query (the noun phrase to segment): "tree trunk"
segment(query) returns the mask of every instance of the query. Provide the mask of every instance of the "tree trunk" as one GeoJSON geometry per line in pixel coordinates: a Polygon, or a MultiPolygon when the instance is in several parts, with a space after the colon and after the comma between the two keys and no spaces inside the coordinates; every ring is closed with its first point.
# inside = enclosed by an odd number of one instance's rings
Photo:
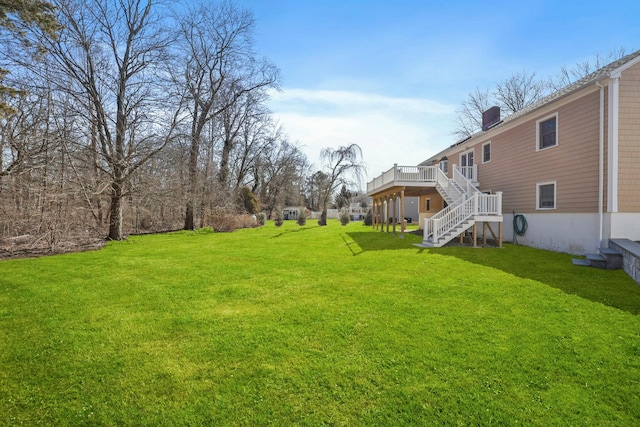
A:
{"type": "Polygon", "coordinates": [[[327,224],[327,209],[328,208],[324,207],[319,221],[319,225],[322,226],[326,226],[327,224]]]}
{"type": "Polygon", "coordinates": [[[110,212],[109,227],[109,232],[108,239],[113,240],[123,240],[123,232],[122,228],[123,224],[123,208],[122,204],[123,198],[122,185],[115,182],[112,185],[110,212]]]}
{"type": "Polygon", "coordinates": [[[199,138],[200,140],[199,134],[195,134],[199,131],[194,129],[192,138],[190,152],[188,168],[188,175],[187,194],[184,230],[195,230],[195,208],[197,188],[197,168],[199,149],[199,138]]]}
{"type": "Polygon", "coordinates": [[[233,141],[229,138],[225,138],[221,155],[219,176],[218,176],[220,184],[222,185],[222,188],[227,189],[227,182],[229,174],[229,162],[231,150],[233,146],[233,141]]]}

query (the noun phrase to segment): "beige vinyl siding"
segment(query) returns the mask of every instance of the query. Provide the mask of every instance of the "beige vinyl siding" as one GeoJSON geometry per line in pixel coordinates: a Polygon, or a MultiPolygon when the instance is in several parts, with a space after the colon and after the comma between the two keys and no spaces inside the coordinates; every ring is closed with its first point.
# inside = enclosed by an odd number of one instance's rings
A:
{"type": "Polygon", "coordinates": [[[619,212],[640,212],[640,64],[636,64],[623,72],[620,80],[619,111],[619,146],[618,204],[619,212]]]}
{"type": "MultiPolygon", "coordinates": [[[[519,213],[545,212],[564,213],[597,213],[598,192],[599,91],[592,91],[586,95],[558,108],[535,115],[529,119],[506,131],[490,135],[492,146],[492,158],[490,163],[484,164],[476,162],[478,169],[478,180],[482,191],[503,191],[503,212],[508,213],[514,210],[519,213]],[[557,128],[558,146],[536,151],[536,121],[555,113],[558,113],[557,128]],[[540,211],[536,209],[536,183],[556,181],[556,208],[552,210],[540,211]]],[[[458,151],[447,156],[458,164],[460,153],[472,147],[462,144],[458,151]]],[[[483,143],[489,141],[479,139],[474,145],[477,157],[483,143]]]]}
{"type": "Polygon", "coordinates": [[[432,215],[438,212],[444,208],[444,202],[442,198],[438,192],[433,192],[426,195],[421,195],[419,201],[420,205],[419,206],[419,213],[426,213],[432,215]],[[427,212],[425,208],[426,204],[426,199],[431,199],[431,210],[427,212]]]}

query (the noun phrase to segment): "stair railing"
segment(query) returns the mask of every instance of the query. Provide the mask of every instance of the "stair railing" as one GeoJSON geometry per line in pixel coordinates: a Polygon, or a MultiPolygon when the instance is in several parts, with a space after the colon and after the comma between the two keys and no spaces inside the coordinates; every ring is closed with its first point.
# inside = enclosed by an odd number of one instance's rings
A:
{"type": "Polygon", "coordinates": [[[471,196],[476,193],[481,193],[463,173],[455,163],[453,166],[453,181],[460,187],[465,191],[467,198],[471,196]]]}
{"type": "Polygon", "coordinates": [[[472,217],[477,210],[477,203],[478,199],[476,194],[472,197],[462,202],[440,217],[433,220],[433,227],[432,240],[434,243],[447,233],[452,230],[460,224],[472,217]]]}
{"type": "Polygon", "coordinates": [[[464,198],[464,194],[453,185],[451,181],[443,171],[437,168],[436,182],[442,189],[451,200],[450,204],[455,203],[464,198]]]}

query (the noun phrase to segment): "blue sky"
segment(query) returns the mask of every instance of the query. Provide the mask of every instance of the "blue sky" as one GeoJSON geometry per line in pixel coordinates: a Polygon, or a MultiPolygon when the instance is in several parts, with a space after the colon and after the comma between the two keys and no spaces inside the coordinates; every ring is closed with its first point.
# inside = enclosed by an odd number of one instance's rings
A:
{"type": "Polygon", "coordinates": [[[496,83],[524,70],[545,77],[557,74],[563,65],[569,66],[621,48],[630,53],[640,48],[640,1],[469,1],[287,0],[238,0],[238,5],[251,9],[256,19],[256,49],[273,61],[282,71],[282,91],[273,95],[270,107],[292,141],[298,143],[316,168],[320,168],[319,152],[323,148],[356,143],[361,146],[368,169],[368,181],[396,164],[414,165],[456,142],[453,132],[456,109],[475,87],[492,89],[496,83]]]}

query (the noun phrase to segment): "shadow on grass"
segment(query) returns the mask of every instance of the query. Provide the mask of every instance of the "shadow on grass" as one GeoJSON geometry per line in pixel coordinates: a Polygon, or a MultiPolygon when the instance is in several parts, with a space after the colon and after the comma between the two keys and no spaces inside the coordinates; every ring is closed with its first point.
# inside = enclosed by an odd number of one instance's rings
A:
{"type": "Polygon", "coordinates": [[[300,226],[297,228],[292,228],[283,230],[282,232],[271,237],[273,240],[273,238],[277,238],[291,233],[296,233],[298,232],[320,227],[319,225],[314,225],[312,226],[300,226]]]}
{"type": "Polygon", "coordinates": [[[515,276],[540,282],[569,294],[576,295],[580,297],[637,315],[640,314],[640,287],[623,270],[604,270],[593,268],[573,265],[571,261],[574,256],[522,246],[506,244],[502,249],[492,248],[447,247],[432,249],[431,253],[455,257],[476,264],[498,269],[515,276]]]}
{"type": "Polygon", "coordinates": [[[412,246],[413,243],[417,243],[416,238],[405,232],[405,238],[401,239],[399,231],[396,235],[379,232],[375,233],[369,232],[349,232],[342,235],[342,238],[351,251],[354,256],[360,255],[361,253],[369,251],[396,250],[416,249],[418,254],[422,252],[426,249],[412,246]],[[346,236],[352,240],[350,242],[346,236]]]}

